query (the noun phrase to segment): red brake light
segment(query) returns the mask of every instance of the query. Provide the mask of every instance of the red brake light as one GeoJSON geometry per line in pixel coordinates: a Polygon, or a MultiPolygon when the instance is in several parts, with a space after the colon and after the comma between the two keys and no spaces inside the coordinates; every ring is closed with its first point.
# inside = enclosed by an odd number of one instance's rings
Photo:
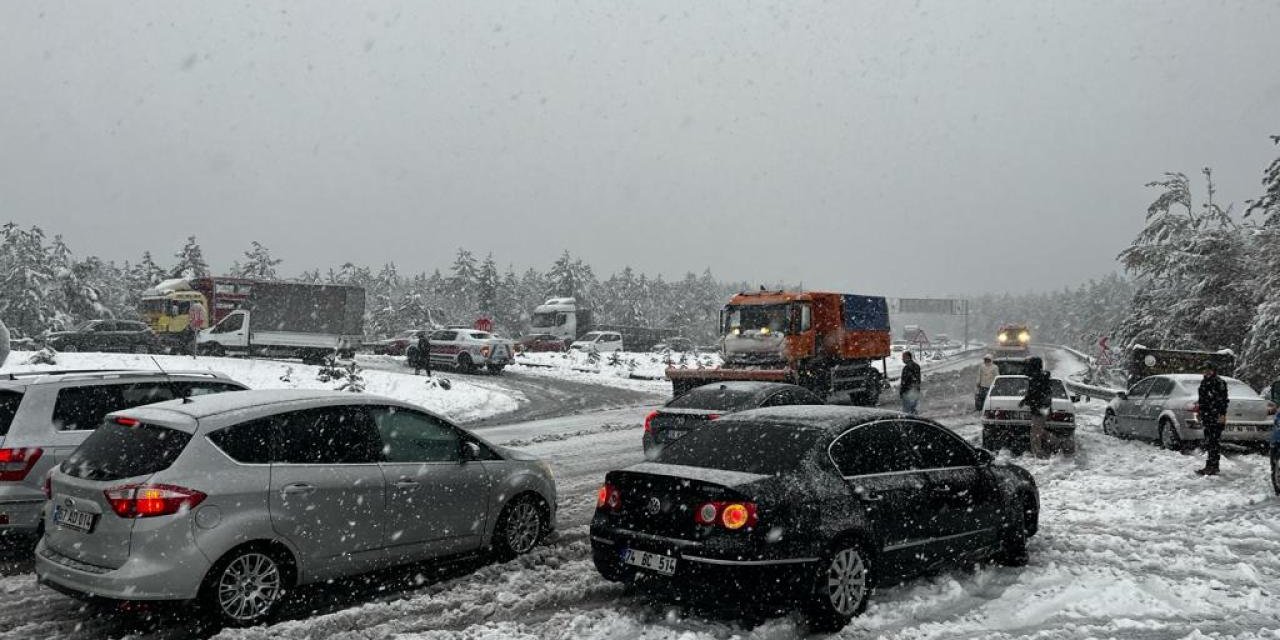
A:
{"type": "Polygon", "coordinates": [[[103,491],[113,511],[119,516],[125,518],[136,518],[172,515],[183,510],[188,510],[200,504],[207,496],[202,492],[172,485],[156,484],[136,484],[111,488],[103,491]]]}
{"type": "Polygon", "coordinates": [[[719,414],[710,414],[705,417],[709,421],[713,421],[718,419],[722,416],[719,414]]]}
{"type": "Polygon", "coordinates": [[[0,481],[23,481],[43,454],[43,450],[39,448],[9,448],[0,450],[0,481]]]}
{"type": "Polygon", "coordinates": [[[115,423],[122,426],[131,427],[135,427],[141,424],[139,420],[135,418],[121,416],[115,418],[115,423]]]}
{"type": "Polygon", "coordinates": [[[652,433],[652,427],[651,423],[659,414],[659,412],[655,411],[647,415],[644,421],[644,429],[645,433],[652,433]]]}
{"type": "Polygon", "coordinates": [[[1048,417],[1049,421],[1057,422],[1074,423],[1074,415],[1071,413],[1063,411],[1057,411],[1052,413],[1048,417]]]}
{"type": "Polygon", "coordinates": [[[621,505],[621,498],[620,491],[615,487],[607,483],[599,489],[597,496],[597,509],[606,509],[612,511],[617,511],[621,505]]]}
{"type": "Polygon", "coordinates": [[[756,526],[757,521],[757,508],[754,502],[729,502],[715,501],[700,504],[694,511],[694,520],[700,525],[709,526],[718,525],[726,529],[733,530],[756,526]]]}

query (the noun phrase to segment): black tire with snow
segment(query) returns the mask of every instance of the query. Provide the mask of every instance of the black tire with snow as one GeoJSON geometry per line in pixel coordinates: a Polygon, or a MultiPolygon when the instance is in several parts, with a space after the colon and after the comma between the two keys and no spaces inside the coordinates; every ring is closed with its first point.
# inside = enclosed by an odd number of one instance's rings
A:
{"type": "Polygon", "coordinates": [[[870,559],[863,546],[854,538],[844,538],[834,543],[819,561],[815,572],[812,592],[804,606],[804,617],[811,631],[820,632],[835,632],[845,627],[852,619],[866,610],[872,588],[870,559]]]}
{"type": "Polygon", "coordinates": [[[206,576],[198,597],[199,603],[206,613],[215,617],[225,626],[241,627],[258,625],[272,620],[293,583],[294,573],[292,562],[284,553],[265,545],[249,544],[232,550],[215,563],[206,576]]]}
{"type": "Polygon", "coordinates": [[[540,498],[527,492],[518,496],[507,504],[499,516],[493,536],[493,550],[500,560],[509,560],[529,552],[538,544],[550,528],[547,511],[540,498]]]}

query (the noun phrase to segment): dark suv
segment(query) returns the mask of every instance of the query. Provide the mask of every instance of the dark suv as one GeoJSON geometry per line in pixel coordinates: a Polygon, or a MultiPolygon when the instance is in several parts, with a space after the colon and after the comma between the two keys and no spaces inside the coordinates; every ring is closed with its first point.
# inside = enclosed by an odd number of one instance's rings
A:
{"type": "Polygon", "coordinates": [[[45,497],[42,485],[47,472],[65,459],[99,426],[110,412],[177,398],[243,390],[247,387],[221,375],[208,372],[117,371],[42,371],[0,375],[0,538],[32,536],[37,533],[45,497]]]}
{"type": "Polygon", "coordinates": [[[46,340],[46,345],[57,351],[70,352],[80,351],[149,353],[160,351],[160,345],[157,337],[145,323],[137,321],[117,320],[90,320],[77,325],[73,330],[50,333],[46,340]]]}

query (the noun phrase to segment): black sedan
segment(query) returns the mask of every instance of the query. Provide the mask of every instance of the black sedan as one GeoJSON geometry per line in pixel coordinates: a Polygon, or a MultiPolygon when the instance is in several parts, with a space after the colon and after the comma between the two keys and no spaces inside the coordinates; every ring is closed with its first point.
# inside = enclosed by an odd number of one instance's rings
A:
{"type": "Polygon", "coordinates": [[[871,589],[940,567],[991,558],[1003,564],[1020,565],[1027,561],[1026,540],[1038,530],[1039,496],[1032,476],[1019,466],[994,463],[990,452],[973,447],[950,430],[931,421],[885,410],[828,406],[795,406],[748,411],[720,420],[715,428],[696,431],[665,448],[656,459],[607,474],[590,528],[594,564],[606,579],[628,583],[643,575],[645,582],[674,588],[691,584],[719,596],[761,597],[764,593],[773,604],[800,607],[814,630],[837,630],[865,609],[871,589]]]}
{"type": "Polygon", "coordinates": [[[700,386],[680,395],[646,417],[642,442],[646,457],[652,458],[665,445],[725,414],[765,407],[796,405],[822,405],[824,400],[801,386],[783,383],[759,382],[724,382],[700,386]]]}
{"type": "Polygon", "coordinates": [[[80,351],[149,353],[159,351],[160,347],[157,337],[145,323],[136,321],[114,320],[90,320],[77,325],[73,330],[50,333],[46,339],[46,345],[57,351],[68,352],[80,351]]]}

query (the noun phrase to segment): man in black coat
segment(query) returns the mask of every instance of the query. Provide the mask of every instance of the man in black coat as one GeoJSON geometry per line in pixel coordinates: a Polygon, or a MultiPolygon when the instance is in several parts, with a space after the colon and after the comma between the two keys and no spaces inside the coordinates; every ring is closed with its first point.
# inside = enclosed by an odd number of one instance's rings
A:
{"type": "Polygon", "coordinates": [[[1206,363],[1203,368],[1203,377],[1198,389],[1198,415],[1204,430],[1204,446],[1207,455],[1205,467],[1196,471],[1197,475],[1215,475],[1219,474],[1220,448],[1220,440],[1225,424],[1229,403],[1228,386],[1217,373],[1214,363],[1206,363]]]}
{"type": "Polygon", "coordinates": [[[1044,370],[1042,358],[1032,357],[1027,360],[1028,378],[1027,392],[1018,406],[1026,406],[1031,412],[1030,447],[1032,454],[1039,458],[1047,457],[1049,453],[1049,434],[1047,428],[1047,418],[1052,409],[1052,390],[1050,373],[1044,370]]]}
{"type": "Polygon", "coordinates": [[[420,370],[425,370],[428,377],[431,377],[430,358],[430,344],[428,332],[422,330],[418,335],[415,357],[413,364],[416,376],[420,370]]]}
{"type": "Polygon", "coordinates": [[[902,357],[904,365],[900,375],[900,385],[899,389],[903,412],[912,415],[916,415],[918,411],[918,405],[921,395],[921,368],[914,360],[913,354],[908,351],[903,353],[902,357]]]}

